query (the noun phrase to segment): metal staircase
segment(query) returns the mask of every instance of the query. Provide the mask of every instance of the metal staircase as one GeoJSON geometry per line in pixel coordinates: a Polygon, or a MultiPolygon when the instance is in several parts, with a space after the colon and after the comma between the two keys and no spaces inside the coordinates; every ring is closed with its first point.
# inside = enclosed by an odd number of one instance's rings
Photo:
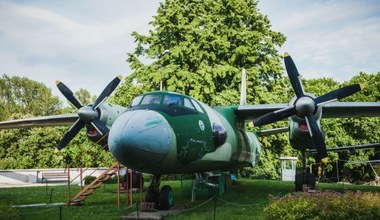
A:
{"type": "Polygon", "coordinates": [[[86,197],[92,194],[95,190],[99,188],[106,182],[115,174],[118,172],[119,168],[119,164],[118,162],[114,162],[111,167],[106,170],[87,186],[84,188],[67,202],[66,205],[81,205],[84,201],[86,197]]]}

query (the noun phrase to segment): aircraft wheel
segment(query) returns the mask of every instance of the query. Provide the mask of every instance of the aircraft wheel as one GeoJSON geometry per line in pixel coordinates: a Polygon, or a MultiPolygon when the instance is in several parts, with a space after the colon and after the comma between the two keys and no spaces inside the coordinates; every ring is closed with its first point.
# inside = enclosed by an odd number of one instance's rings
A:
{"type": "Polygon", "coordinates": [[[160,193],[159,204],[159,209],[164,210],[168,210],[172,207],[174,206],[174,197],[172,189],[169,185],[164,185],[166,186],[163,186],[160,193]]]}
{"type": "Polygon", "coordinates": [[[303,175],[299,173],[295,175],[295,190],[296,192],[303,191],[303,175]]]}

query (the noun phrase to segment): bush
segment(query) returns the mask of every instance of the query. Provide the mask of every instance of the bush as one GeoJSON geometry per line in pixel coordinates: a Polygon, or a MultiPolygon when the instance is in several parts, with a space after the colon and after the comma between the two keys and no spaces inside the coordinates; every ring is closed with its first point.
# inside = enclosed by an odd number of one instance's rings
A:
{"type": "Polygon", "coordinates": [[[97,178],[96,176],[86,176],[84,179],[86,185],[89,184],[97,178]]]}
{"type": "Polygon", "coordinates": [[[280,198],[271,198],[271,202],[264,210],[265,219],[312,219],[316,220],[321,219],[332,219],[336,220],[345,219],[380,219],[380,194],[373,192],[348,192],[342,193],[328,191],[311,194],[309,193],[289,194],[280,198]]]}

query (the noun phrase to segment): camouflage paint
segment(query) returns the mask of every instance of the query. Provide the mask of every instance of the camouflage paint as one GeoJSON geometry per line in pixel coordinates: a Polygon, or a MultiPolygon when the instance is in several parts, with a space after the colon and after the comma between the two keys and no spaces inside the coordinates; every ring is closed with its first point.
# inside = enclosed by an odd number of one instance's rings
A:
{"type": "Polygon", "coordinates": [[[110,150],[117,160],[130,168],[143,172],[158,174],[202,172],[217,170],[230,170],[239,168],[250,165],[256,165],[259,159],[260,153],[260,146],[257,137],[254,133],[246,132],[243,126],[243,121],[237,120],[234,116],[234,107],[229,107],[213,109],[206,105],[187,96],[175,93],[161,92],[154,92],[146,94],[162,94],[160,95],[173,94],[196,101],[200,106],[199,110],[184,107],[184,106],[157,104],[133,106],[120,116],[112,125],[109,137],[109,142],[110,150]],[[227,138],[225,143],[220,146],[215,146],[213,138],[214,136],[212,128],[214,123],[222,126],[227,132],[227,138]]]}

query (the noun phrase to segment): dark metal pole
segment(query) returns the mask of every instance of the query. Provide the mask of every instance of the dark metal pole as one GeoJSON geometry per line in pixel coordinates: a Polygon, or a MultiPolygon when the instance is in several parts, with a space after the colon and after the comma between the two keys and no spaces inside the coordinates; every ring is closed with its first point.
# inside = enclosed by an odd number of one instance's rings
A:
{"type": "Polygon", "coordinates": [[[216,218],[216,207],[217,201],[217,197],[215,194],[214,199],[214,207],[213,220],[217,219],[216,218]]]}

